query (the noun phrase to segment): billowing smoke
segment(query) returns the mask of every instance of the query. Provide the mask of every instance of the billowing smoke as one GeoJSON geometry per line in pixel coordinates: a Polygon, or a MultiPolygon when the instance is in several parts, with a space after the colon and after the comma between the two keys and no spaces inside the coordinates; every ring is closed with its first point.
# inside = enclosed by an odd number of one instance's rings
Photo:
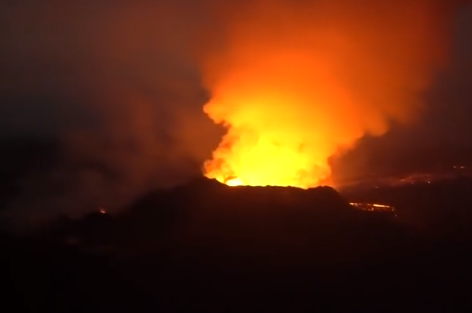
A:
{"type": "Polygon", "coordinates": [[[206,83],[213,95],[204,110],[215,122],[226,126],[228,132],[209,161],[205,163],[205,175],[233,185],[286,185],[309,187],[324,183],[330,176],[329,157],[355,146],[356,141],[366,135],[380,136],[387,131],[392,121],[407,122],[414,118],[423,107],[422,93],[431,83],[438,68],[446,63],[449,23],[455,5],[454,1],[368,0],[269,1],[260,0],[246,2],[226,17],[224,46],[208,54],[204,66],[206,83]]]}
{"type": "MultiPolygon", "coordinates": [[[[312,186],[331,176],[327,158],[343,149],[350,148],[365,134],[380,135],[387,131],[390,120],[409,120],[422,108],[420,95],[430,82],[437,67],[442,64],[447,46],[447,24],[453,1],[368,0],[364,1],[332,0],[302,1],[275,0],[219,1],[215,0],[101,1],[4,1],[0,6],[0,18],[3,26],[0,31],[0,130],[3,137],[24,137],[53,138],[59,142],[59,155],[51,167],[32,170],[13,181],[19,193],[2,206],[1,216],[7,215],[13,225],[36,225],[60,214],[79,215],[102,206],[109,210],[119,209],[147,190],[161,186],[172,186],[200,173],[204,160],[210,159],[204,166],[206,175],[234,183],[312,186]],[[218,144],[221,128],[210,120],[204,111],[218,124],[224,125],[228,132],[211,159],[211,153],[218,144]]],[[[2,163],[2,169],[19,165],[2,163]]],[[[38,158],[33,151],[30,160],[38,158]]]]}
{"type": "MultiPolygon", "coordinates": [[[[220,130],[201,110],[209,95],[202,85],[193,47],[200,31],[204,31],[204,15],[196,3],[185,1],[63,1],[50,0],[1,3],[0,8],[1,30],[0,112],[2,143],[33,137],[58,142],[59,155],[51,166],[44,168],[40,165],[9,182],[18,190],[1,209],[2,221],[7,217],[9,225],[16,228],[42,224],[61,214],[75,216],[97,210],[101,206],[112,212],[121,208],[140,195],[153,188],[171,186],[183,182],[196,175],[201,175],[201,165],[218,143],[220,130]]],[[[13,167],[25,168],[36,158],[37,148],[25,162],[16,164],[15,160],[1,165],[3,170],[13,167]]]]}

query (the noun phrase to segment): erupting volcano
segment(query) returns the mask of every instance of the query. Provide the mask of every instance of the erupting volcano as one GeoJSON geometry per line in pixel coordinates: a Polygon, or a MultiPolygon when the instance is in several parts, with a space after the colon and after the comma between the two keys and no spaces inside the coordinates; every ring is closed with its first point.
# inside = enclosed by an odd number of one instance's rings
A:
{"type": "Polygon", "coordinates": [[[271,185],[307,188],[322,184],[330,178],[331,171],[328,160],[332,156],[353,147],[357,140],[366,135],[380,136],[387,131],[390,121],[404,122],[410,120],[422,105],[421,94],[428,86],[437,66],[442,64],[445,44],[445,17],[448,11],[442,1],[419,1],[401,0],[356,2],[352,1],[264,1],[248,2],[237,10],[225,10],[233,13],[225,16],[224,28],[226,42],[207,54],[203,67],[205,82],[213,96],[203,109],[215,122],[226,126],[227,132],[211,159],[204,163],[204,175],[230,185],[271,185]]]}

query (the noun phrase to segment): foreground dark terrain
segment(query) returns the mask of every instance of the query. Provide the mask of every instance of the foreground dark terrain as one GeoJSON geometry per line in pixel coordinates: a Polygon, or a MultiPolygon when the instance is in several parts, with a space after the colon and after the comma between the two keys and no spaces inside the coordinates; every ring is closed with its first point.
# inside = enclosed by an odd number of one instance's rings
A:
{"type": "Polygon", "coordinates": [[[365,190],[357,197],[389,199],[397,205],[397,217],[381,212],[368,212],[354,208],[332,188],[322,187],[306,191],[294,188],[260,187],[228,187],[211,180],[199,179],[184,186],[156,192],[142,198],[126,211],[112,216],[104,212],[93,213],[81,220],[60,219],[54,229],[28,238],[2,237],[2,312],[31,311],[67,312],[71,311],[254,312],[294,312],[318,308],[323,311],[421,312],[465,312],[472,308],[470,294],[472,250],[471,179],[464,179],[380,190],[374,196],[365,190]],[[424,223],[416,223],[424,215],[424,223]]]}

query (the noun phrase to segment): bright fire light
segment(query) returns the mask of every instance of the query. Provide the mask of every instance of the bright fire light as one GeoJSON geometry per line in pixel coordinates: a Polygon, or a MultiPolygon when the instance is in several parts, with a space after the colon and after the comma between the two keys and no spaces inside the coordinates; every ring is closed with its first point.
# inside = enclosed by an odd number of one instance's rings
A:
{"type": "Polygon", "coordinates": [[[427,88],[432,71],[441,59],[441,38],[438,34],[443,11],[430,0],[416,1],[369,1],[369,5],[357,5],[351,0],[302,2],[254,0],[236,10],[238,14],[230,15],[225,21],[225,37],[227,41],[205,57],[203,66],[205,85],[211,92],[211,100],[204,106],[204,111],[213,121],[226,127],[227,132],[210,159],[204,165],[204,175],[231,186],[243,185],[262,186],[292,186],[307,188],[325,184],[331,175],[329,158],[339,152],[351,148],[366,134],[380,136],[387,131],[391,120],[408,121],[422,105],[419,95],[427,88]]]}
{"type": "Polygon", "coordinates": [[[239,186],[244,185],[243,181],[241,179],[237,178],[233,178],[233,179],[226,180],[224,183],[229,186],[239,186]]]}

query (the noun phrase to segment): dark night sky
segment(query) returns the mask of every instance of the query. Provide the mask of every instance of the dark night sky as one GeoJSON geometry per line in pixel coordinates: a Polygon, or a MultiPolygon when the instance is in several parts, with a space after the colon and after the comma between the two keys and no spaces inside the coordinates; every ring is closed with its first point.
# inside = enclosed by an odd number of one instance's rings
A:
{"type": "MultiPolygon", "coordinates": [[[[100,198],[102,193],[87,190],[105,190],[114,195],[121,194],[126,200],[153,180],[175,181],[196,173],[204,159],[209,157],[223,132],[204,115],[201,108],[210,95],[203,88],[194,53],[200,45],[219,44],[212,36],[218,36],[218,20],[211,17],[199,1],[182,0],[172,1],[117,1],[81,1],[74,4],[56,0],[41,1],[28,0],[24,1],[3,1],[0,5],[0,57],[0,137],[5,138],[15,136],[58,137],[62,142],[65,159],[58,172],[73,176],[73,186],[88,186],[74,198],[91,198],[90,203],[104,202],[112,206],[121,201],[100,198]],[[110,164],[118,170],[115,177],[120,177],[121,183],[111,184],[106,177],[95,177],[83,172],[70,174],[70,168],[97,160],[110,164]]],[[[470,84],[472,77],[472,4],[462,6],[455,19],[451,63],[438,76],[434,84],[425,96],[426,104],[423,112],[415,123],[408,126],[394,127],[388,135],[364,145],[363,155],[369,154],[369,148],[374,150],[391,146],[404,151],[414,150],[420,146],[435,146],[472,147],[472,90],[470,84]]],[[[27,181],[25,189],[34,188],[35,182],[27,181]]],[[[44,177],[39,180],[56,181],[56,177],[44,177]]]]}

